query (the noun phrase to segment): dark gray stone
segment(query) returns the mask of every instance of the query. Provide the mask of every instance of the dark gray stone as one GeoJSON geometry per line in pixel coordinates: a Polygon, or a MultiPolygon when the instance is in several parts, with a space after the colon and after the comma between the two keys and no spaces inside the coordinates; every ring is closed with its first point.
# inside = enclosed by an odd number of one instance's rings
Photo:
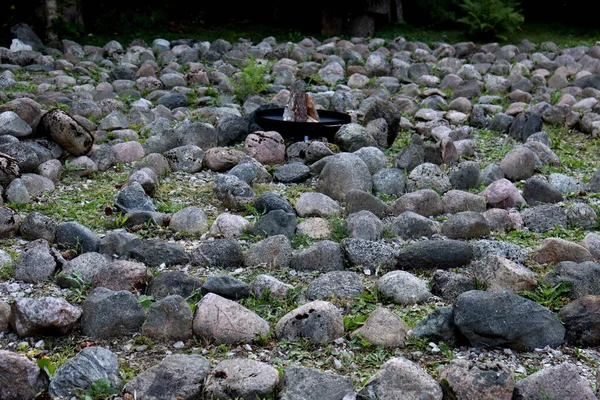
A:
{"type": "Polygon", "coordinates": [[[143,240],[141,244],[131,250],[131,257],[151,267],[157,267],[163,263],[168,266],[182,264],[189,262],[189,257],[184,248],[180,245],[176,243],[166,242],[159,239],[146,239],[148,240],[143,240]]]}
{"type": "Polygon", "coordinates": [[[204,283],[200,289],[201,294],[204,295],[208,293],[213,293],[225,298],[235,300],[247,297],[249,295],[250,291],[249,285],[242,281],[229,275],[218,274],[220,275],[215,275],[209,276],[205,283],[204,283]]]}
{"type": "Polygon", "coordinates": [[[388,226],[389,226],[393,233],[405,239],[419,239],[423,237],[430,237],[439,232],[439,223],[426,217],[411,211],[406,211],[392,219],[388,226]]]}
{"type": "Polygon", "coordinates": [[[525,181],[523,189],[523,198],[527,201],[528,205],[533,206],[539,205],[543,203],[558,203],[564,199],[562,194],[555,187],[542,177],[538,176],[533,176],[525,181]]]}
{"type": "Polygon", "coordinates": [[[294,253],[291,260],[290,267],[299,271],[320,271],[325,272],[344,269],[344,262],[340,244],[327,240],[323,240],[314,244],[307,249],[299,253],[294,253]]]}
{"type": "Polygon", "coordinates": [[[454,240],[428,240],[413,244],[401,250],[398,256],[398,267],[401,269],[447,269],[456,268],[468,264],[474,255],[470,245],[464,241],[454,240]]]}
{"type": "Polygon", "coordinates": [[[120,210],[126,213],[137,211],[146,211],[155,212],[156,208],[153,203],[152,198],[147,195],[142,185],[137,182],[133,182],[119,191],[115,199],[115,206],[120,210]]]}
{"type": "Polygon", "coordinates": [[[567,229],[567,219],[565,211],[558,206],[549,204],[544,204],[525,209],[521,214],[525,226],[535,232],[546,232],[554,229],[556,225],[567,229]]]}
{"type": "Polygon", "coordinates": [[[543,279],[543,284],[554,286],[564,282],[570,285],[569,294],[570,298],[575,299],[587,295],[600,295],[600,264],[590,261],[578,263],[571,261],[564,261],[557,264],[555,268],[546,274],[543,279]]]}
{"type": "Polygon", "coordinates": [[[235,269],[239,267],[243,264],[243,254],[242,247],[236,239],[230,238],[225,238],[221,239],[209,240],[202,241],[200,245],[190,253],[190,257],[193,264],[211,268],[216,268],[235,269]]]}
{"type": "Polygon", "coordinates": [[[280,396],[281,400],[342,400],[348,396],[354,396],[354,386],[350,377],[327,373],[312,368],[300,366],[291,366],[285,369],[281,383],[282,389],[280,396]]]}
{"type": "Polygon", "coordinates": [[[452,301],[461,294],[470,290],[475,290],[475,281],[473,277],[465,274],[442,270],[437,270],[432,277],[431,288],[432,293],[447,300],[452,301]]]}
{"type": "Polygon", "coordinates": [[[350,268],[357,269],[366,270],[385,273],[395,268],[397,262],[396,257],[397,253],[393,248],[382,242],[375,242],[363,239],[355,238],[347,238],[342,240],[341,244],[344,256],[348,263],[350,268]]]}
{"type": "Polygon", "coordinates": [[[102,287],[98,287],[91,291],[82,304],[82,309],[81,328],[83,333],[88,336],[101,339],[105,339],[118,337],[126,335],[130,335],[139,331],[145,319],[145,314],[143,309],[135,295],[128,291],[115,291],[102,287]]]}
{"type": "Polygon", "coordinates": [[[118,391],[120,387],[121,380],[119,374],[119,366],[117,356],[109,350],[103,347],[95,346],[85,348],[74,357],[67,360],[57,369],[55,375],[52,379],[49,386],[49,392],[51,396],[69,397],[75,389],[88,390],[96,380],[105,379],[109,382],[111,388],[118,391]]]}
{"type": "Polygon", "coordinates": [[[281,209],[277,209],[268,212],[257,221],[250,231],[257,235],[268,236],[283,235],[287,237],[291,240],[295,234],[297,221],[295,212],[291,213],[285,211],[281,209]]]}
{"type": "Polygon", "coordinates": [[[464,293],[458,296],[454,304],[454,321],[456,326],[467,339],[472,346],[479,347],[499,346],[519,350],[529,351],[547,346],[556,347],[563,343],[565,335],[565,329],[553,313],[548,309],[533,301],[509,292],[499,292],[495,293],[475,290],[464,293]]]}
{"type": "Polygon", "coordinates": [[[152,296],[158,300],[170,295],[179,295],[185,298],[187,298],[198,292],[203,284],[203,281],[193,276],[180,271],[166,271],[152,277],[147,288],[147,294],[152,296]]]}
{"type": "Polygon", "coordinates": [[[452,307],[437,307],[418,323],[411,331],[412,336],[418,339],[426,339],[435,342],[443,342],[450,346],[455,347],[465,341],[460,333],[456,328],[454,324],[454,312],[452,307]]]}
{"type": "Polygon", "coordinates": [[[149,368],[128,382],[124,389],[125,393],[135,394],[141,399],[143,398],[161,400],[167,400],[172,398],[191,399],[202,398],[204,383],[210,372],[210,362],[203,357],[195,354],[188,355],[186,354],[173,354],[167,356],[159,363],[149,368]]]}

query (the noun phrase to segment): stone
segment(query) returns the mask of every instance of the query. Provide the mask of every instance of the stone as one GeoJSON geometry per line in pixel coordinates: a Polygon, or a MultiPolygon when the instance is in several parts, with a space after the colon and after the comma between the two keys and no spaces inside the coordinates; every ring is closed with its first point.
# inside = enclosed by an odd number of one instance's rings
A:
{"type": "Polygon", "coordinates": [[[291,311],[282,317],[277,323],[275,329],[276,336],[280,340],[294,341],[304,338],[312,342],[321,344],[325,342],[330,342],[343,336],[344,332],[344,327],[342,315],[334,305],[328,302],[320,300],[316,300],[305,304],[291,311]]]}
{"type": "Polygon", "coordinates": [[[523,196],[529,206],[534,206],[543,203],[557,203],[563,200],[563,195],[555,187],[540,176],[533,176],[525,181],[523,189],[523,196]]]}
{"type": "Polygon", "coordinates": [[[306,217],[329,217],[340,213],[341,208],[338,202],[325,194],[316,192],[305,192],[300,195],[295,204],[295,210],[299,217],[305,218],[306,217]]]}
{"type": "Polygon", "coordinates": [[[316,369],[302,366],[290,366],[285,369],[280,384],[282,388],[280,395],[280,400],[341,400],[354,397],[354,386],[350,377],[320,371],[316,369]]]}
{"type": "Polygon", "coordinates": [[[278,133],[274,131],[269,131],[265,132],[261,131],[257,131],[248,135],[245,140],[244,149],[245,152],[263,164],[280,164],[284,162],[285,158],[285,143],[283,137],[278,133]]]}
{"type": "Polygon", "coordinates": [[[50,137],[50,138],[73,156],[79,156],[87,154],[94,143],[94,136],[85,128],[69,115],[65,112],[56,108],[42,115],[39,123],[38,132],[43,135],[50,137]]]}
{"type": "Polygon", "coordinates": [[[344,264],[342,252],[340,244],[329,240],[321,240],[308,248],[298,253],[294,253],[291,258],[290,267],[298,271],[319,271],[326,272],[344,269],[344,264]]]}
{"type": "Polygon", "coordinates": [[[193,206],[189,206],[178,211],[171,216],[169,224],[169,228],[177,232],[181,232],[189,234],[205,234],[208,230],[208,220],[205,213],[201,208],[193,206]]]}
{"type": "Polygon", "coordinates": [[[324,194],[335,200],[341,201],[345,200],[347,192],[352,189],[359,189],[370,193],[372,189],[372,178],[367,166],[361,158],[351,153],[340,153],[334,156],[326,163],[317,180],[316,191],[324,194]]]}
{"type": "Polygon", "coordinates": [[[556,347],[563,343],[565,335],[565,329],[553,313],[545,307],[533,301],[509,292],[490,292],[475,290],[459,295],[454,304],[454,323],[473,347],[484,348],[494,346],[500,346],[518,350],[529,351],[547,346],[556,347]]]}
{"type": "Polygon", "coordinates": [[[485,198],[489,208],[501,208],[506,209],[516,207],[527,202],[524,199],[517,188],[507,179],[503,178],[490,183],[481,194],[485,198]]]}
{"type": "Polygon", "coordinates": [[[221,361],[214,367],[205,384],[204,394],[209,398],[214,398],[223,400],[263,398],[273,395],[279,380],[279,373],[277,369],[266,363],[250,359],[239,358],[235,359],[228,359],[221,361]]]}
{"type": "Polygon", "coordinates": [[[380,219],[370,211],[364,210],[349,214],[346,220],[346,226],[350,236],[367,240],[375,241],[380,238],[383,230],[383,225],[380,219]]]}
{"type": "Polygon", "coordinates": [[[24,356],[12,351],[4,350],[0,350],[0,398],[7,399],[24,400],[28,400],[36,397],[38,393],[45,390],[48,386],[48,377],[46,373],[36,365],[36,363],[24,356]]]}
{"type": "Polygon", "coordinates": [[[213,183],[213,194],[217,200],[218,200],[227,208],[234,211],[246,211],[246,205],[254,203],[256,196],[250,185],[233,175],[223,174],[217,174],[213,183]]]}
{"type": "Polygon", "coordinates": [[[136,182],[132,182],[131,184],[121,189],[117,194],[115,198],[115,207],[125,213],[128,213],[136,211],[148,211],[152,212],[156,211],[156,207],[154,206],[152,198],[147,195],[142,185],[136,182]]]}
{"type": "Polygon", "coordinates": [[[471,239],[489,235],[490,231],[489,225],[483,214],[473,211],[463,211],[452,215],[442,224],[441,229],[442,234],[452,239],[471,239]]]}
{"type": "Polygon", "coordinates": [[[535,153],[528,148],[523,146],[519,146],[514,148],[506,154],[500,163],[500,167],[504,173],[505,177],[510,180],[517,181],[527,179],[533,176],[535,168],[535,153]]]}
{"type": "Polygon", "coordinates": [[[25,337],[36,335],[66,335],[74,329],[76,323],[81,315],[81,310],[61,298],[51,297],[46,297],[38,299],[24,298],[16,299],[13,303],[11,309],[11,327],[18,336],[25,337]]]}
{"type": "Polygon", "coordinates": [[[201,242],[199,246],[192,250],[190,254],[192,264],[210,268],[236,269],[242,265],[244,257],[242,247],[236,239],[230,238],[224,238],[222,239],[206,240],[201,242]]]}
{"type": "Polygon", "coordinates": [[[328,300],[332,297],[338,299],[350,299],[361,295],[364,290],[364,286],[360,278],[355,272],[349,271],[332,271],[322,275],[310,282],[308,286],[306,295],[308,300],[328,300]]]}
{"type": "Polygon", "coordinates": [[[10,238],[14,236],[18,233],[21,223],[21,219],[17,211],[12,208],[8,207],[0,207],[0,239],[10,238]]]}
{"type": "Polygon", "coordinates": [[[427,282],[420,279],[411,273],[404,271],[391,271],[382,276],[378,281],[378,289],[382,296],[391,300],[396,304],[406,305],[419,304],[428,300],[432,295],[428,288],[427,282]]]}
{"type": "Polygon", "coordinates": [[[91,346],[85,348],[74,357],[69,359],[59,366],[55,374],[50,383],[48,390],[51,396],[64,397],[70,396],[74,390],[78,389],[82,390],[86,390],[90,389],[93,383],[101,379],[106,380],[112,389],[116,391],[120,389],[121,380],[119,374],[119,366],[117,356],[109,350],[103,347],[95,346],[91,346]]]}
{"type": "Polygon", "coordinates": [[[146,370],[127,382],[123,390],[125,393],[134,394],[139,398],[156,399],[164,400],[174,398],[188,399],[199,398],[203,395],[204,383],[210,372],[210,362],[200,355],[194,354],[172,354],[166,356],[162,361],[146,370]]]}
{"type": "Polygon", "coordinates": [[[235,302],[212,293],[207,293],[197,305],[193,321],[193,333],[203,339],[216,344],[233,344],[241,342],[246,343],[252,342],[259,335],[267,336],[269,330],[269,324],[263,319],[253,312],[235,302]]]}
{"type": "Polygon", "coordinates": [[[182,246],[177,243],[164,241],[160,239],[145,239],[138,246],[132,249],[130,253],[132,258],[145,264],[151,267],[157,267],[164,263],[167,266],[184,264],[189,261],[189,255],[182,246]]]}
{"type": "Polygon", "coordinates": [[[135,295],[128,291],[114,291],[103,287],[99,287],[92,290],[82,304],[81,330],[86,335],[94,338],[105,339],[119,337],[135,333],[139,331],[145,319],[145,314],[143,309],[135,295]]]}
{"type": "Polygon", "coordinates": [[[461,190],[450,190],[444,194],[442,201],[444,213],[451,214],[468,211],[481,213],[486,211],[486,202],[484,196],[478,195],[461,190]]]}
{"type": "Polygon", "coordinates": [[[523,265],[502,257],[495,255],[490,255],[472,263],[473,274],[478,281],[482,282],[485,286],[487,291],[497,292],[506,291],[517,293],[524,291],[534,291],[537,285],[537,281],[535,273],[531,270],[523,265]]]}
{"type": "Polygon", "coordinates": [[[443,368],[440,374],[440,381],[444,382],[447,386],[454,394],[462,399],[468,400],[485,399],[511,400],[512,399],[515,382],[512,372],[507,365],[501,362],[475,362],[467,360],[452,360],[448,365],[443,368]]]}
{"type": "Polygon", "coordinates": [[[273,277],[265,274],[260,274],[262,275],[258,275],[252,283],[250,289],[253,294],[255,298],[259,299],[263,297],[268,293],[269,297],[272,296],[283,301],[287,296],[288,291],[294,288],[292,285],[284,283],[273,277]]]}
{"type": "Polygon", "coordinates": [[[404,340],[406,339],[409,328],[405,322],[393,312],[383,307],[377,307],[364,322],[362,326],[351,333],[351,336],[358,336],[362,339],[376,346],[382,346],[386,348],[395,348],[404,346],[404,340]]]}
{"type": "Polygon", "coordinates": [[[532,259],[539,264],[556,263],[563,261],[571,261],[578,262],[593,261],[593,258],[589,251],[584,247],[575,243],[570,242],[566,240],[557,238],[546,238],[541,243],[534,251],[532,255],[532,259]]]}
{"type": "Polygon", "coordinates": [[[460,267],[469,263],[474,255],[471,247],[467,242],[456,240],[428,240],[415,243],[402,249],[398,255],[398,267],[409,269],[450,269],[460,267]]]}
{"type": "Polygon", "coordinates": [[[372,272],[386,272],[395,269],[397,261],[396,256],[396,252],[393,248],[382,242],[375,242],[358,238],[344,238],[341,243],[344,257],[351,269],[372,272]]]}
{"type": "Polygon", "coordinates": [[[247,219],[242,216],[225,212],[226,213],[219,214],[209,229],[210,237],[229,238],[240,236],[251,228],[251,224],[247,219]]]}
{"type": "Polygon", "coordinates": [[[389,400],[393,399],[404,400],[425,398],[435,400],[441,400],[443,396],[442,390],[439,384],[424,370],[415,363],[404,358],[391,358],[385,362],[379,370],[367,381],[363,387],[357,394],[357,400],[389,400]]]}
{"type": "Polygon", "coordinates": [[[62,287],[68,287],[77,288],[83,285],[90,285],[98,272],[109,265],[111,261],[109,258],[102,254],[95,252],[87,252],[89,253],[84,253],[63,264],[62,269],[58,275],[55,278],[56,283],[62,287]]]}
{"type": "Polygon", "coordinates": [[[393,203],[391,210],[393,215],[399,215],[406,211],[411,211],[426,217],[438,215],[443,213],[443,204],[439,194],[435,191],[431,189],[421,189],[403,195],[393,203]]]}
{"type": "Polygon", "coordinates": [[[542,369],[522,379],[515,384],[513,398],[520,399],[539,398],[541,393],[549,398],[568,398],[584,400],[591,400],[596,399],[596,397],[585,380],[579,374],[577,366],[571,363],[565,362],[560,364],[542,369]]]}
{"type": "Polygon", "coordinates": [[[473,277],[469,275],[443,270],[436,270],[432,278],[431,287],[431,292],[435,295],[439,296],[447,300],[453,301],[457,296],[464,292],[475,289],[475,281],[473,277]]]}
{"type": "Polygon", "coordinates": [[[192,330],[193,313],[185,299],[179,295],[169,295],[152,304],[148,309],[146,313],[146,318],[141,327],[141,334],[152,339],[171,341],[186,340],[193,338],[192,330]]]}
{"type": "Polygon", "coordinates": [[[99,268],[91,281],[92,287],[104,287],[113,290],[126,290],[136,292],[145,289],[146,285],[150,278],[151,274],[146,265],[142,263],[129,260],[115,260],[99,268]]]}
{"type": "Polygon", "coordinates": [[[259,219],[252,228],[251,232],[257,235],[266,236],[283,235],[287,237],[291,240],[296,232],[296,214],[287,212],[281,209],[277,209],[268,212],[259,219]]]}
{"type": "Polygon", "coordinates": [[[443,342],[450,346],[456,347],[464,342],[464,339],[457,330],[453,322],[454,314],[452,307],[437,307],[417,323],[414,328],[409,331],[411,337],[419,339],[425,339],[438,343],[443,342]]]}
{"type": "Polygon", "coordinates": [[[244,298],[249,295],[249,285],[242,281],[232,276],[224,274],[216,274],[208,277],[200,289],[200,293],[204,295],[208,293],[213,293],[228,299],[236,300],[244,298]]]}
{"type": "Polygon", "coordinates": [[[173,171],[180,171],[190,173],[195,173],[200,171],[203,166],[204,150],[198,146],[194,145],[186,145],[184,146],[176,147],[163,153],[169,164],[169,168],[173,171]]]}
{"type": "Polygon", "coordinates": [[[49,279],[57,267],[57,263],[54,252],[51,249],[48,242],[44,239],[37,239],[27,244],[17,258],[15,262],[14,275],[15,279],[30,283],[38,283],[49,279]]]}
{"type": "Polygon", "coordinates": [[[198,292],[203,283],[200,279],[181,271],[164,271],[152,277],[148,285],[146,292],[148,295],[153,296],[155,300],[159,300],[170,295],[179,295],[184,298],[190,297],[198,292]]]}

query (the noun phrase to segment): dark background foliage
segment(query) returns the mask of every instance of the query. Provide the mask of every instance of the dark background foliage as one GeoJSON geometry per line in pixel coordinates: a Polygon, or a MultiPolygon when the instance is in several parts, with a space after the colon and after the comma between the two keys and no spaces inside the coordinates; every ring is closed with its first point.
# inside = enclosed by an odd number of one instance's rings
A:
{"type": "MultiPolygon", "coordinates": [[[[280,30],[315,36],[319,34],[324,20],[333,17],[349,18],[364,11],[366,3],[374,0],[321,0],[314,2],[299,0],[233,1],[208,1],[170,0],[160,3],[150,2],[146,0],[58,0],[62,5],[78,4],[77,11],[82,18],[83,24],[71,23],[72,17],[56,21],[55,30],[61,38],[80,39],[88,37],[92,34],[96,36],[114,36],[139,34],[143,32],[160,32],[178,34],[198,34],[224,26],[233,26],[241,28],[255,24],[261,24],[280,30]]],[[[547,23],[580,29],[595,28],[594,11],[585,7],[569,5],[563,0],[527,0],[520,3],[518,9],[524,17],[526,23],[547,23]]],[[[456,20],[465,15],[459,5],[462,0],[402,0],[404,23],[418,29],[465,29],[456,20]]],[[[10,26],[23,21],[34,27],[37,32],[43,32],[44,28],[41,22],[40,7],[44,0],[2,0],[0,4],[0,46],[8,46],[10,42],[10,26]]],[[[377,29],[396,23],[393,17],[376,15],[377,29]]]]}

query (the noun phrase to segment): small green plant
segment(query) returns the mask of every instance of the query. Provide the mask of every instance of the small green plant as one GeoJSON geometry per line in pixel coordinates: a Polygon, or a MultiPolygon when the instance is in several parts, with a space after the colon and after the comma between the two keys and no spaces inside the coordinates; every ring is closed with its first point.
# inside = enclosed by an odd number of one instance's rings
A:
{"type": "Polygon", "coordinates": [[[78,399],[83,400],[102,400],[108,397],[119,393],[120,392],[112,387],[109,380],[105,378],[100,378],[102,379],[95,380],[88,389],[83,390],[79,389],[74,391],[73,393],[78,399]]]}
{"type": "Polygon", "coordinates": [[[14,262],[11,261],[4,264],[0,266],[0,281],[4,281],[8,280],[13,277],[14,271],[14,262]]]}
{"type": "Polygon", "coordinates": [[[291,245],[293,249],[297,249],[311,246],[313,242],[313,240],[309,235],[301,233],[302,234],[297,234],[292,238],[291,245]]]}
{"type": "Polygon", "coordinates": [[[241,102],[245,101],[246,97],[251,94],[258,94],[266,91],[269,86],[264,77],[267,71],[267,67],[259,63],[255,59],[251,58],[246,67],[244,67],[238,76],[237,80],[234,85],[235,87],[235,96],[237,101],[241,102]]]}
{"type": "Polygon", "coordinates": [[[58,365],[48,358],[44,357],[39,359],[38,359],[36,363],[38,367],[44,371],[47,375],[50,380],[54,375],[58,365]]]}
{"type": "Polygon", "coordinates": [[[524,21],[523,15],[517,10],[518,4],[511,0],[507,1],[497,0],[464,0],[459,6],[466,12],[466,16],[458,19],[457,22],[467,25],[470,34],[484,38],[490,38],[495,37],[503,40],[507,40],[506,34],[514,32],[524,21]]]}
{"type": "Polygon", "coordinates": [[[83,277],[79,271],[73,271],[65,278],[69,282],[71,293],[67,296],[68,300],[72,302],[79,303],[83,301],[87,296],[87,292],[91,285],[91,284],[85,281],[83,277]]]}
{"type": "Polygon", "coordinates": [[[342,218],[336,216],[329,219],[330,224],[332,229],[329,235],[329,239],[336,242],[340,242],[342,239],[350,237],[350,233],[346,221],[342,218]]]}
{"type": "Polygon", "coordinates": [[[524,291],[518,294],[524,297],[534,301],[548,308],[553,311],[557,311],[569,302],[569,296],[571,289],[571,282],[562,282],[553,286],[544,284],[539,282],[535,291],[524,291]]]}
{"type": "Polygon", "coordinates": [[[140,304],[144,309],[148,309],[153,303],[155,299],[154,296],[148,295],[140,295],[138,298],[138,300],[140,304]]]}

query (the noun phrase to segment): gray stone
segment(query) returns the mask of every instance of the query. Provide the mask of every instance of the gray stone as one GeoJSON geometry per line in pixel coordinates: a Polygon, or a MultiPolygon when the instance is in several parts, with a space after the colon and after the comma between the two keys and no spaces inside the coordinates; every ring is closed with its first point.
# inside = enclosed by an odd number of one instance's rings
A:
{"type": "Polygon", "coordinates": [[[377,399],[382,400],[397,400],[424,399],[441,400],[443,396],[442,390],[439,384],[424,370],[415,363],[404,358],[393,358],[386,361],[380,369],[366,382],[364,386],[357,394],[357,400],[373,400],[377,399]]]}
{"type": "Polygon", "coordinates": [[[102,254],[95,252],[87,252],[89,253],[84,253],[74,258],[63,265],[60,273],[56,276],[55,280],[58,285],[62,287],[68,287],[81,288],[82,286],[91,284],[95,275],[110,263],[111,259],[102,254]]]}
{"type": "Polygon", "coordinates": [[[531,270],[523,265],[497,255],[489,255],[478,260],[472,263],[473,274],[477,280],[485,285],[487,291],[499,292],[506,291],[517,293],[524,291],[534,291],[537,285],[537,281],[535,273],[531,270]]]}
{"type": "Polygon", "coordinates": [[[305,304],[291,311],[282,317],[277,323],[275,329],[276,336],[280,340],[294,341],[303,338],[315,343],[319,343],[330,342],[343,336],[344,332],[343,318],[339,310],[332,304],[327,301],[316,300],[305,304]]]}
{"type": "Polygon", "coordinates": [[[393,233],[405,239],[419,239],[423,237],[430,237],[438,233],[439,233],[439,223],[433,220],[411,211],[406,211],[394,218],[393,218],[388,225],[393,233]]]}
{"type": "Polygon", "coordinates": [[[468,264],[474,255],[470,245],[464,241],[454,240],[428,240],[413,244],[401,250],[398,255],[398,267],[410,269],[447,269],[456,268],[468,264]]]}
{"type": "Polygon", "coordinates": [[[149,283],[146,291],[148,295],[152,296],[157,300],[161,299],[170,295],[179,295],[184,298],[188,298],[198,292],[203,283],[203,281],[193,276],[180,271],[166,271],[152,277],[149,283]]]}
{"type": "Polygon", "coordinates": [[[131,257],[151,267],[157,267],[163,263],[168,266],[182,264],[189,262],[189,256],[183,247],[176,243],[168,242],[158,239],[148,239],[144,241],[130,251],[131,257]]]}
{"type": "Polygon", "coordinates": [[[364,286],[360,278],[355,272],[349,271],[333,271],[324,274],[313,280],[307,287],[307,299],[312,300],[328,300],[332,297],[339,299],[343,299],[352,298],[360,295],[364,291],[364,286]]]}
{"type": "Polygon", "coordinates": [[[15,279],[30,283],[38,283],[49,279],[57,267],[57,263],[53,253],[48,243],[45,239],[37,239],[27,244],[19,255],[15,262],[14,275],[15,279]]]}
{"type": "Polygon", "coordinates": [[[570,363],[565,362],[558,365],[545,368],[526,377],[516,383],[513,396],[514,399],[533,399],[547,397],[553,399],[557,399],[561,398],[566,399],[594,400],[596,397],[585,380],[579,374],[577,366],[570,363]]]}
{"type": "Polygon", "coordinates": [[[375,242],[358,238],[347,238],[342,240],[341,245],[343,250],[344,256],[348,263],[350,268],[357,270],[373,272],[386,272],[396,268],[396,252],[393,248],[382,242],[375,242]]]}
{"type": "Polygon", "coordinates": [[[292,240],[296,230],[296,213],[290,213],[280,209],[276,209],[268,212],[257,221],[251,230],[255,235],[268,236],[283,235],[292,240]]]}
{"type": "Polygon", "coordinates": [[[42,115],[38,128],[38,134],[49,137],[73,156],[79,156],[87,154],[94,143],[94,136],[84,127],[62,110],[56,108],[42,115]]]}
{"type": "Polygon", "coordinates": [[[526,209],[521,213],[525,226],[535,232],[546,232],[554,229],[556,225],[567,229],[567,217],[565,211],[557,205],[547,205],[542,205],[536,206],[526,209]]]}
{"type": "Polygon", "coordinates": [[[316,192],[305,192],[300,195],[295,204],[295,209],[299,217],[327,217],[339,214],[341,209],[339,203],[328,196],[324,194],[316,192]]]}
{"type": "Polygon", "coordinates": [[[427,282],[422,280],[410,273],[405,271],[392,271],[379,278],[378,283],[378,289],[384,298],[391,299],[394,303],[404,305],[409,305],[422,303],[428,300],[432,295],[428,288],[427,282]]]}
{"type": "Polygon", "coordinates": [[[60,397],[66,397],[71,395],[75,389],[86,390],[90,389],[93,383],[98,380],[103,379],[107,380],[111,388],[115,390],[119,390],[121,381],[119,374],[119,368],[117,356],[109,350],[105,348],[97,346],[91,346],[85,348],[74,357],[67,360],[57,369],[55,375],[52,379],[49,386],[49,390],[50,395],[60,397]]]}
{"type": "Polygon", "coordinates": [[[192,338],[192,330],[193,314],[190,307],[184,298],[178,295],[170,295],[161,299],[149,307],[146,314],[146,318],[141,327],[141,333],[145,336],[154,339],[170,341],[187,340],[192,338]]]}
{"type": "Polygon", "coordinates": [[[15,236],[18,232],[21,224],[21,219],[17,211],[12,208],[8,207],[0,207],[0,239],[10,238],[15,236]]]}
{"type": "Polygon", "coordinates": [[[398,316],[392,311],[382,307],[377,307],[364,322],[362,326],[351,333],[351,336],[359,336],[364,340],[376,346],[382,346],[388,348],[395,348],[403,346],[409,329],[408,325],[398,316]]]}
{"type": "Polygon", "coordinates": [[[450,346],[454,347],[460,344],[464,340],[457,331],[453,321],[454,317],[454,313],[452,307],[437,307],[427,315],[427,316],[420,320],[410,332],[411,336],[418,339],[426,339],[435,342],[443,342],[450,346]]]}
{"type": "Polygon", "coordinates": [[[220,174],[216,176],[213,185],[213,194],[227,209],[238,211],[246,211],[246,205],[255,203],[255,194],[250,185],[233,175],[220,174]]]}
{"type": "Polygon", "coordinates": [[[452,239],[471,239],[489,235],[490,229],[488,222],[481,213],[472,211],[462,211],[450,216],[441,226],[441,233],[446,236],[452,239]]]}
{"type": "Polygon", "coordinates": [[[556,265],[556,267],[547,273],[544,277],[542,282],[547,285],[555,286],[564,283],[569,284],[569,298],[576,299],[586,295],[600,295],[600,287],[598,279],[600,275],[600,264],[590,261],[586,261],[578,263],[571,261],[562,261],[556,265]]]}
{"type": "Polygon", "coordinates": [[[350,377],[327,373],[312,368],[301,366],[290,366],[285,369],[281,383],[282,390],[280,396],[280,400],[342,400],[354,397],[354,386],[350,377]]]}
{"type": "Polygon", "coordinates": [[[383,231],[383,224],[377,216],[371,212],[366,210],[362,210],[351,214],[347,216],[346,225],[350,236],[357,238],[374,241],[379,239],[383,231]]]}
{"type": "Polygon", "coordinates": [[[279,373],[277,369],[270,365],[262,362],[250,359],[238,358],[220,361],[214,368],[206,381],[204,392],[206,397],[225,400],[244,399],[254,399],[265,398],[274,394],[277,385],[279,381],[279,373]]]}
{"type": "Polygon", "coordinates": [[[404,173],[401,169],[395,168],[384,168],[373,174],[373,189],[375,193],[387,195],[396,197],[400,196],[406,192],[406,183],[404,177],[404,173]]]}
{"type": "Polygon", "coordinates": [[[443,213],[443,204],[439,194],[435,191],[431,189],[421,189],[419,190],[405,194],[395,201],[391,208],[393,215],[399,215],[406,211],[412,211],[425,217],[438,215],[443,213]]]}
{"type": "Polygon", "coordinates": [[[244,254],[244,265],[251,268],[258,267],[264,267],[276,269],[286,268],[289,266],[292,254],[292,249],[290,241],[285,235],[273,235],[258,242],[250,245],[244,254]]]}
{"type": "Polygon", "coordinates": [[[481,362],[465,360],[452,360],[451,363],[444,367],[440,374],[440,380],[446,383],[451,391],[456,395],[464,399],[479,399],[483,398],[508,400],[512,399],[515,382],[512,372],[507,365],[501,362],[481,362]]]}
{"type": "Polygon", "coordinates": [[[216,344],[233,344],[241,342],[246,343],[252,342],[259,335],[267,336],[269,329],[269,324],[255,313],[235,302],[224,298],[213,293],[209,293],[204,296],[197,306],[193,322],[193,333],[203,339],[216,344]],[[235,321],[234,325],[231,321],[235,321]]]}
{"type": "Polygon", "coordinates": [[[432,293],[445,299],[453,301],[457,296],[464,292],[475,289],[475,281],[472,276],[455,272],[442,270],[436,270],[432,278],[431,287],[432,293]]]}
{"type": "Polygon", "coordinates": [[[149,368],[128,382],[124,388],[124,392],[130,394],[134,393],[140,398],[162,400],[169,400],[173,398],[180,398],[184,400],[189,400],[202,397],[203,392],[204,382],[210,372],[210,362],[203,357],[195,354],[173,354],[167,356],[159,363],[149,368]]]}
{"type": "Polygon", "coordinates": [[[101,287],[97,287],[91,291],[82,304],[81,328],[83,333],[88,336],[100,339],[105,339],[119,337],[125,335],[130,335],[139,331],[145,319],[145,314],[143,309],[135,295],[128,291],[115,291],[101,287]]]}
{"type": "Polygon", "coordinates": [[[518,350],[530,351],[536,348],[542,348],[546,346],[556,347],[563,343],[565,335],[565,329],[553,313],[548,309],[533,301],[509,292],[501,292],[495,293],[475,290],[464,293],[458,296],[454,304],[454,321],[459,330],[469,341],[472,346],[480,347],[500,346],[518,350]]]}
{"type": "Polygon", "coordinates": [[[213,293],[225,298],[235,300],[245,298],[250,294],[249,285],[242,281],[229,275],[222,274],[210,275],[200,289],[200,293],[204,295],[208,293],[213,293]]]}
{"type": "Polygon", "coordinates": [[[331,158],[326,164],[319,176],[316,187],[317,191],[326,195],[335,200],[343,201],[348,191],[352,189],[357,189],[369,192],[372,190],[372,178],[367,166],[361,158],[353,154],[347,153],[339,153],[331,158]]]}
{"type": "Polygon", "coordinates": [[[129,256],[132,249],[140,245],[142,240],[136,235],[128,232],[124,229],[116,229],[107,232],[101,240],[98,251],[103,254],[110,256],[116,255],[121,256],[129,256]]]}
{"type": "Polygon", "coordinates": [[[148,211],[152,212],[156,211],[156,207],[154,206],[152,198],[147,195],[142,185],[137,182],[132,182],[131,184],[121,189],[117,194],[115,200],[115,205],[117,208],[125,213],[136,211],[148,211]]]}
{"type": "Polygon", "coordinates": [[[26,357],[15,352],[6,350],[0,350],[0,398],[6,399],[23,400],[29,400],[36,397],[38,393],[46,389],[48,385],[48,376],[38,367],[34,361],[30,360],[26,357]]]}
{"type": "Polygon", "coordinates": [[[17,299],[12,303],[10,324],[15,333],[20,337],[24,337],[36,335],[64,335],[72,331],[81,314],[81,310],[70,304],[64,299],[55,297],[46,297],[38,299],[24,298],[17,299]]]}
{"type": "Polygon", "coordinates": [[[240,267],[243,263],[243,251],[241,246],[237,240],[232,238],[225,238],[221,239],[207,240],[201,242],[198,247],[191,251],[190,256],[193,264],[211,268],[217,268],[234,269],[240,267]]]}
{"type": "Polygon", "coordinates": [[[319,271],[326,272],[344,269],[344,264],[342,252],[340,244],[327,240],[323,240],[314,244],[307,249],[299,253],[294,253],[291,260],[290,267],[298,271],[319,271]]]}

